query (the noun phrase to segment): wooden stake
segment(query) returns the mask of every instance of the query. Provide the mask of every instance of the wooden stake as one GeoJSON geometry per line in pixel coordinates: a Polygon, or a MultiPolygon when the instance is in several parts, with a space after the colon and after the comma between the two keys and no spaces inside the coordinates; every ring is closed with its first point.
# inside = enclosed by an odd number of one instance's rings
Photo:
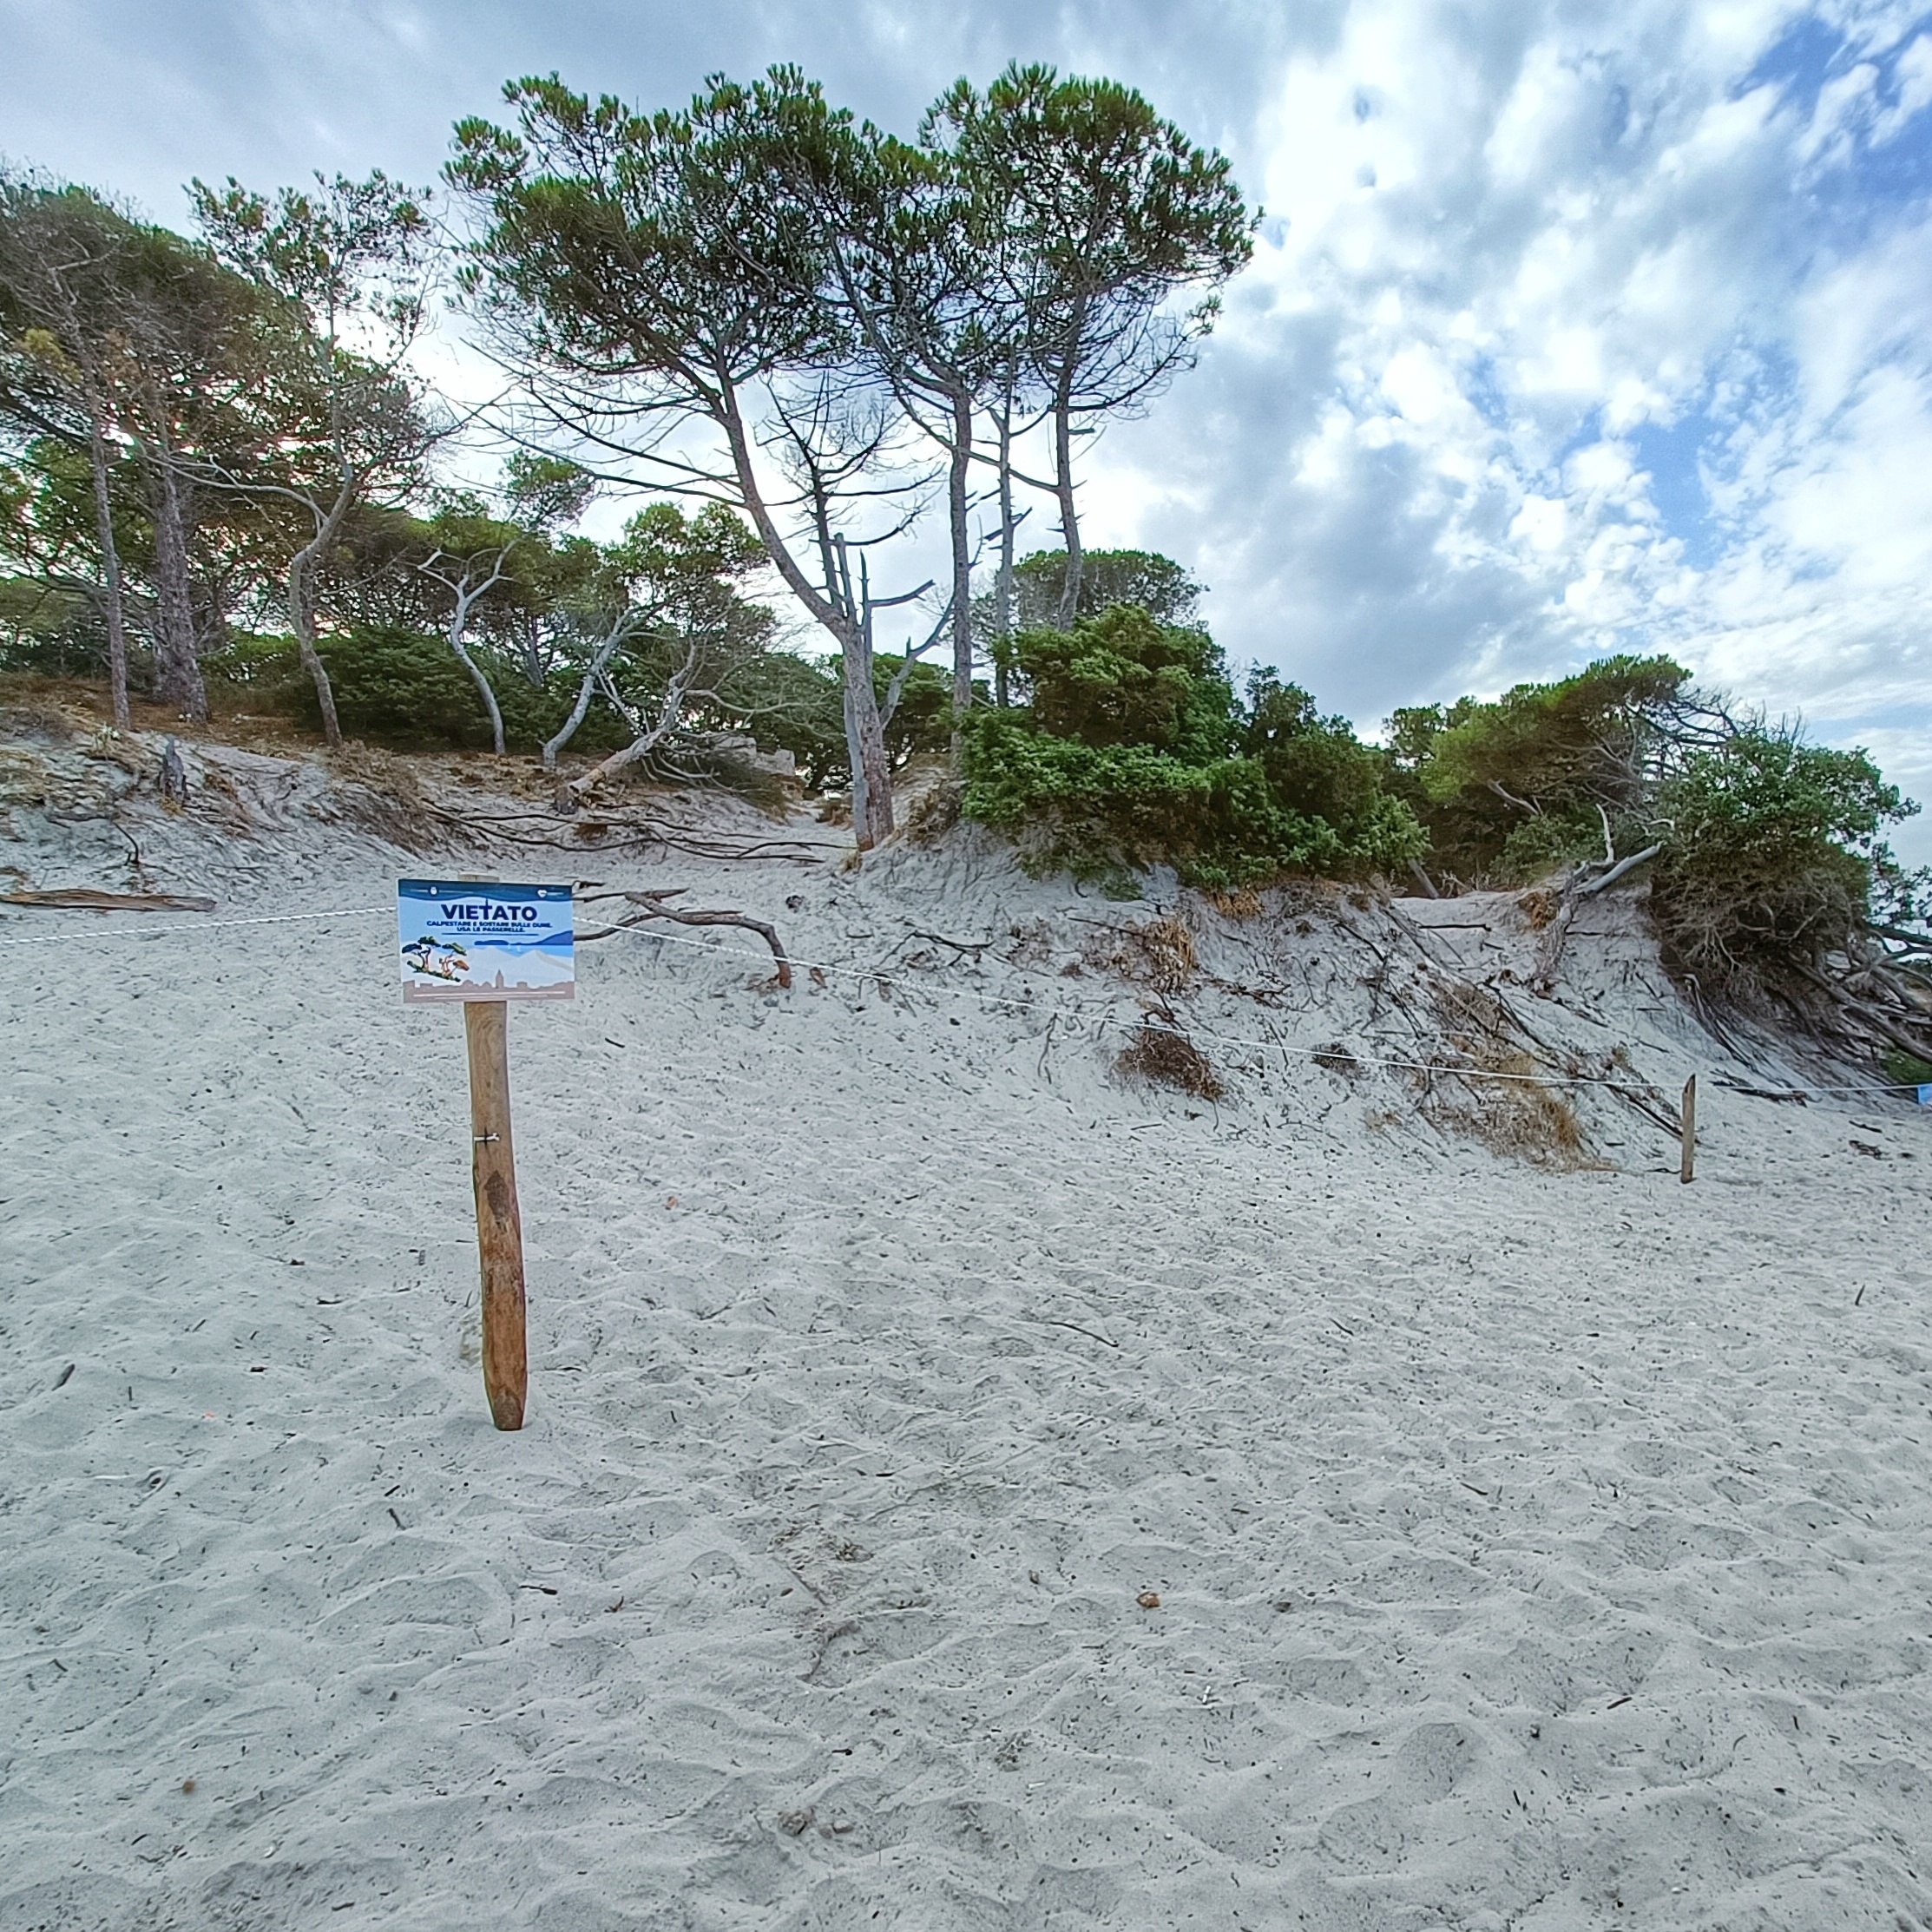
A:
{"type": "Polygon", "coordinates": [[[1696,1098],[1697,1079],[1693,1074],[1686,1081],[1681,1100],[1681,1147],[1680,1180],[1685,1185],[1693,1181],[1696,1139],[1696,1098]]]}
{"type": "Polygon", "coordinates": [[[473,1142],[473,1173],[481,1272],[482,1369],[492,1420],[500,1430],[517,1430],[522,1426],[527,1391],[524,1267],[512,1144],[507,1049],[507,1002],[470,1001],[464,1003],[473,1142]]]}

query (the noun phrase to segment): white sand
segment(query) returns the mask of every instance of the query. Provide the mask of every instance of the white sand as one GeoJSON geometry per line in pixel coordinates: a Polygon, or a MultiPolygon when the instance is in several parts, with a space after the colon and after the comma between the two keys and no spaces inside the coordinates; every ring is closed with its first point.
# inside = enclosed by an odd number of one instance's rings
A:
{"type": "MultiPolygon", "coordinates": [[[[0,1428],[0,1926],[90,1932],[866,1928],[1887,1928],[1932,1925],[1932,1298],[1927,1120],[1883,1100],[1778,1106],[1712,1086],[1723,1054],[1668,998],[1627,910],[1574,943],[1567,1006],[1541,1002],[1553,1039],[1632,1046],[1656,1092],[1705,1068],[1700,1178],[1681,1187],[1667,1137],[1614,1101],[1584,1107],[1601,1169],[1550,1172],[1419,1125],[1403,1079],[1213,1048],[1232,1089],[1219,1108],[1119,1080],[1110,1041],[986,1003],[974,992],[1137,1007],[1081,950],[1150,913],[1029,883],[970,844],[867,867],[580,860],[600,878],[693,882],[695,899],[761,912],[807,957],[874,963],[903,948],[891,995],[841,982],[767,997],[756,962],[621,938],[582,953],[576,1003],[514,1010],[510,1033],[531,1292],[532,1420],[518,1436],[490,1429],[479,1382],[460,1021],[399,1005],[388,914],[233,932],[211,956],[163,916],[5,915],[0,939],[80,930],[89,940],[0,949],[0,1357],[15,1397],[0,1428]],[[977,969],[908,932],[997,941],[977,969]]],[[[410,859],[309,816],[320,781],[229,759],[266,836],[220,829],[205,785],[189,819],[135,818],[158,883],[214,891],[226,914],[383,904],[410,859]]],[[[1422,1035],[1361,984],[1367,954],[1324,921],[1200,921],[1206,963],[1277,990],[1270,1006],[1199,983],[1175,1009],[1199,1027],[1369,1051],[1422,1035]]],[[[114,837],[17,806],[1,853],[41,884],[124,884],[114,837]]],[[[1525,948],[1497,926],[1439,936],[1487,971],[1525,948]]]]}

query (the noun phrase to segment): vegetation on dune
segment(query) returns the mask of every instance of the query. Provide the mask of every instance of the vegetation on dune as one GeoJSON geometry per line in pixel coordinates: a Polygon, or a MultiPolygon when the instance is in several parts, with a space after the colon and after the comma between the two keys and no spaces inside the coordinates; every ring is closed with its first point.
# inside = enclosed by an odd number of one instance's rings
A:
{"type": "Polygon", "coordinates": [[[1266,674],[1252,680],[1245,706],[1237,700],[1219,651],[1203,629],[1159,621],[1143,608],[1117,603],[1066,630],[1029,629],[999,642],[996,653],[1028,701],[1016,708],[976,713],[966,737],[964,810],[969,816],[1020,836],[1029,864],[1099,878],[1157,863],[1172,864],[1189,883],[1220,887],[1253,884],[1293,870],[1345,877],[1391,869],[1423,849],[1413,815],[1385,789],[1386,762],[1338,719],[1321,719],[1307,694],[1266,674]]]}
{"type": "Polygon", "coordinates": [[[1561,890],[1556,917],[1567,920],[1580,897],[1645,869],[1651,917],[1669,963],[1697,993],[1749,1002],[1772,996],[1827,1033],[1848,1020],[1911,1060],[1932,1042],[1932,944],[1923,936],[1932,880],[1902,870],[1884,842],[1885,829],[1917,812],[1863,752],[1816,746],[1797,728],[1739,714],[1693,687],[1687,670],[1666,657],[1606,659],[1561,681],[1517,686],[1496,700],[1397,711],[1386,733],[1397,787],[1427,829],[1433,875],[1445,885],[1520,885],[1554,877],[1561,890]]]}
{"type": "Polygon", "coordinates": [[[845,791],[861,849],[892,831],[895,774],[919,752],[952,755],[958,779],[929,823],[962,814],[1013,838],[1026,863],[1127,888],[1157,864],[1205,889],[1241,892],[1297,873],[1436,890],[1539,886],[1553,966],[1579,904],[1620,879],[1642,884],[1666,956],[1699,996],[1808,1001],[1883,1042],[1894,1074],[1932,1064],[1926,881],[1897,867],[1883,834],[1913,810],[1866,756],[1727,709],[1666,656],[1616,656],[1492,699],[1399,709],[1374,744],[1272,669],[1235,679],[1200,619],[1204,588],[1185,565],[1151,551],[1087,547],[1074,457],[1186,371],[1250,249],[1254,217],[1220,157],[1119,84],[1015,65],[982,91],[963,81],[935,102],[910,142],[859,121],[789,66],[654,110],[528,78],[506,88],[503,116],[457,126],[445,208],[378,173],[273,192],[194,184],[197,234],[176,235],[76,185],[0,174],[0,668],[101,677],[121,724],[132,691],[192,721],[226,706],[280,713],[325,738],[536,758],[562,808],[630,770],[660,780],[728,778],[749,745],[790,753],[806,788],[845,791]],[[424,375],[422,337],[448,293],[512,379],[493,444],[424,375]],[[909,588],[891,560],[930,517],[944,534],[938,581],[909,588]],[[1051,515],[1058,542],[1018,554],[1029,503],[1051,515]],[[592,508],[623,492],[634,510],[615,532],[592,508]]]}

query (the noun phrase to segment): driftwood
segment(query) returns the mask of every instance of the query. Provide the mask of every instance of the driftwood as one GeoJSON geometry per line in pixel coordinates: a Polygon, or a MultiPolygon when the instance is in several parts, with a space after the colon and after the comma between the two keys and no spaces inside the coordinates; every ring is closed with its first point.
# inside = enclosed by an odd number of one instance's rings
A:
{"type": "Polygon", "coordinates": [[[1726,1090],[1749,1097],[1759,1098],[1776,1102],[1791,1103],[1803,1106],[1808,1104],[1809,1095],[1804,1089],[1778,1089],[1750,1086],[1719,1077],[1717,1083],[1726,1090]]]}
{"type": "Polygon", "coordinates": [[[549,850],[595,850],[585,841],[584,831],[608,831],[700,858],[731,861],[769,855],[795,864],[818,864],[818,854],[848,849],[843,842],[791,838],[743,839],[713,837],[615,812],[594,812],[587,821],[560,821],[555,812],[472,812],[431,805],[430,817],[476,841],[549,850]],[[535,833],[509,827],[536,826],[535,833]]]}
{"type": "Polygon", "coordinates": [[[1607,889],[1635,868],[1659,856],[1664,848],[1663,842],[1659,841],[1617,862],[1600,877],[1589,879],[1577,887],[1577,895],[1580,898],[1592,896],[1607,889]]]}
{"type": "Polygon", "coordinates": [[[1865,929],[1876,936],[1896,942],[1915,952],[1932,952],[1932,935],[1913,933],[1906,930],[1883,923],[1871,923],[1865,929]]]}
{"type": "Polygon", "coordinates": [[[1567,936],[1583,899],[1607,889],[1637,867],[1657,857],[1664,848],[1660,841],[1620,860],[1615,859],[1607,814],[1605,818],[1606,859],[1588,862],[1574,868],[1566,879],[1558,910],[1540,938],[1535,968],[1528,983],[1531,990],[1541,997],[1548,997],[1554,989],[1567,936]]]}
{"type": "Polygon", "coordinates": [[[120,893],[78,888],[47,890],[24,890],[0,892],[0,904],[70,910],[213,911],[217,904],[213,897],[162,893],[120,893]]]}
{"type": "Polygon", "coordinates": [[[1897,1048],[1916,1059],[1932,1060],[1932,1041],[1915,1037],[1896,1026],[1885,1015],[1802,962],[1793,960],[1791,964],[1800,976],[1821,989],[1857,1022],[1890,1042],[1897,1048]]]}
{"type": "Polygon", "coordinates": [[[507,1002],[500,1000],[470,1000],[464,1006],[472,1127],[473,1175],[481,1274],[482,1365],[487,1400],[496,1428],[508,1432],[522,1429],[527,1399],[526,1290],[520,1212],[516,1187],[507,1051],[507,1002]]]}
{"type": "Polygon", "coordinates": [[[158,772],[158,790],[164,807],[175,812],[185,808],[189,796],[189,785],[185,765],[174,739],[171,735],[166,741],[158,772]]]}
{"type": "Polygon", "coordinates": [[[691,926],[736,926],[753,932],[764,939],[773,955],[779,987],[788,989],[792,984],[792,963],[773,926],[735,910],[698,910],[672,907],[667,901],[683,895],[683,888],[587,894],[587,901],[621,898],[641,909],[600,931],[576,935],[579,944],[603,939],[658,918],[691,926]]]}
{"type": "Polygon", "coordinates": [[[907,947],[916,941],[923,941],[949,948],[955,956],[955,961],[969,956],[975,964],[982,963],[984,953],[996,943],[993,938],[980,942],[962,942],[936,932],[915,929],[905,934],[886,956],[882,966],[893,964],[907,947]]]}

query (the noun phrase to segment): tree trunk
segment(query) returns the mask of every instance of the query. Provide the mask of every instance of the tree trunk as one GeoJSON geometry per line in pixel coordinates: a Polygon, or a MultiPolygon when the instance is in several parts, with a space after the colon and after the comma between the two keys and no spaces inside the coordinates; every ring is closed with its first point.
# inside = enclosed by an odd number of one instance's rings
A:
{"type": "Polygon", "coordinates": [[[856,846],[861,851],[870,850],[893,829],[890,767],[872,678],[873,648],[863,626],[854,623],[842,640],[844,725],[852,778],[852,820],[856,846]]]}
{"type": "Polygon", "coordinates": [[[559,731],[542,746],[541,761],[543,771],[555,773],[559,756],[580,726],[586,714],[598,680],[603,675],[613,655],[629,632],[614,625],[613,630],[598,646],[582,679],[577,698],[559,731]]]}
{"type": "Polygon", "coordinates": [[[840,643],[845,729],[852,775],[853,825],[857,847],[864,851],[894,829],[890,770],[871,676],[871,648],[860,621],[839,609],[811,582],[791,551],[766,505],[736,398],[726,390],[710,404],[713,417],[726,437],[741,500],[775,568],[811,615],[840,643]]]}
{"type": "Polygon", "coordinates": [[[342,737],[331,680],[315,645],[313,612],[307,575],[324,549],[325,539],[321,536],[298,553],[289,567],[288,579],[288,612],[300,662],[310,675],[317,693],[325,743],[331,749],[341,746],[342,737]]]}
{"type": "Polygon", "coordinates": [[[1066,557],[1065,571],[1057,621],[1061,630],[1070,629],[1077,615],[1081,583],[1083,555],[1078,523],[1071,456],[1070,386],[1072,366],[1070,362],[1062,375],[1054,408],[1055,481],[1066,557]]]}
{"type": "Polygon", "coordinates": [[[654,750],[665,735],[662,731],[654,731],[634,739],[630,744],[610,754],[577,779],[568,781],[568,792],[575,798],[587,794],[605,779],[614,776],[654,750]]]}
{"type": "Polygon", "coordinates": [[[90,468],[95,509],[97,539],[101,549],[103,609],[108,634],[110,699],[115,726],[126,731],[131,723],[127,680],[127,653],[122,578],[113,522],[104,431],[96,415],[90,424],[90,468]]]}
{"type": "Polygon", "coordinates": [[[185,520],[180,486],[166,443],[148,454],[154,481],[154,530],[157,587],[155,698],[193,722],[205,722],[208,715],[206,689],[198,661],[185,520]]]}
{"type": "Polygon", "coordinates": [[[294,555],[288,568],[287,588],[289,614],[301,663],[310,674],[317,693],[325,744],[334,749],[343,742],[331,680],[316,647],[313,577],[333,545],[356,496],[357,481],[345,464],[338,492],[328,512],[319,520],[314,538],[294,555]]]}
{"type": "Polygon", "coordinates": [[[454,652],[476,686],[489,716],[492,730],[494,753],[504,756],[506,747],[503,724],[499,704],[485,674],[471,658],[460,635],[453,632],[449,640],[454,652]]]}
{"type": "MultiPolygon", "coordinates": [[[[1002,643],[1010,639],[1014,627],[1015,579],[1015,528],[1013,512],[1013,478],[1011,466],[1011,385],[998,422],[998,481],[1001,537],[1000,556],[995,591],[995,631],[1002,643]]],[[[1009,706],[1009,672],[1004,661],[996,661],[996,704],[1002,711],[1009,706]]]]}
{"type": "Polygon", "coordinates": [[[613,752],[580,777],[568,782],[568,791],[574,798],[586,795],[599,783],[619,773],[650,753],[668,736],[670,711],[659,726],[635,737],[628,745],[613,752]]]}
{"type": "Polygon", "coordinates": [[[957,727],[971,706],[973,655],[970,594],[971,554],[968,519],[969,474],[973,451],[973,411],[970,394],[961,388],[953,394],[949,506],[951,529],[953,666],[952,705],[956,744],[957,727]]]}
{"type": "MultiPolygon", "coordinates": [[[[623,714],[634,734],[630,744],[611,754],[568,785],[568,793],[574,798],[588,794],[599,782],[622,771],[650,753],[672,735],[684,706],[689,680],[699,670],[696,652],[688,650],[684,667],[668,680],[657,722],[646,729],[640,716],[628,709],[605,669],[593,674],[602,676],[607,699],[623,714]]],[[[608,653],[600,657],[600,665],[608,664],[608,653]]]]}

